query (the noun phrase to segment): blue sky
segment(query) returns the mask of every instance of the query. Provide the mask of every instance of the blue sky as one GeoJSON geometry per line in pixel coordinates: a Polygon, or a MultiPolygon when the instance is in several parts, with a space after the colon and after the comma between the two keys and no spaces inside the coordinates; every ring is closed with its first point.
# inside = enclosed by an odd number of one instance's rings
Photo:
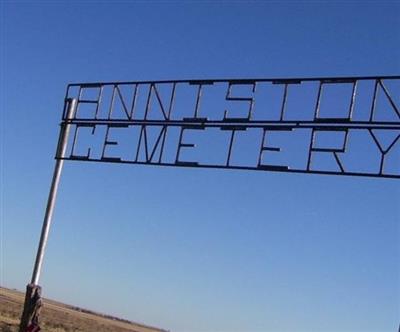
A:
{"type": "MultiPolygon", "coordinates": [[[[46,297],[180,332],[238,331],[393,331],[398,327],[400,308],[400,232],[399,185],[395,180],[253,172],[148,167],[70,162],[65,164],[41,281],[46,297]]],[[[1,284],[23,290],[30,279],[54,163],[53,159],[66,86],[69,82],[238,77],[305,77],[309,76],[398,75],[400,71],[400,5],[394,1],[304,2],[119,2],[3,1],[1,5],[1,232],[1,284]]]]}

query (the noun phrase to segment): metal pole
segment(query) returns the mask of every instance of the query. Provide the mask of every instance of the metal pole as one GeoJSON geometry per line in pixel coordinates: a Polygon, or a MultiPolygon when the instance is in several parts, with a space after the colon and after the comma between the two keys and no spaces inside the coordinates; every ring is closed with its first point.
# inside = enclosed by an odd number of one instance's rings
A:
{"type": "MultiPolygon", "coordinates": [[[[54,209],[57,192],[64,161],[63,159],[57,159],[56,162],[51,185],[41,234],[34,268],[32,276],[31,283],[37,285],[40,277],[41,267],[42,266],[45,248],[47,244],[48,237],[54,209]]],[[[64,158],[67,146],[70,127],[70,123],[63,123],[60,132],[59,143],[57,149],[57,157],[64,158]]],[[[68,103],[67,120],[72,120],[75,114],[77,103],[77,99],[69,99],[68,103]]]]}
{"type": "Polygon", "coordinates": [[[40,238],[36,258],[32,276],[31,283],[27,285],[27,289],[24,306],[24,310],[21,319],[20,332],[25,332],[26,328],[32,323],[32,320],[37,320],[38,311],[37,310],[41,303],[37,304],[36,302],[40,302],[40,297],[41,289],[38,284],[46,246],[52,219],[60,178],[64,160],[59,158],[65,157],[65,156],[71,124],[67,121],[74,119],[78,103],[76,98],[73,99],[67,99],[68,106],[67,111],[67,120],[61,124],[59,139],[56,153],[57,157],[50,189],[40,238]]]}

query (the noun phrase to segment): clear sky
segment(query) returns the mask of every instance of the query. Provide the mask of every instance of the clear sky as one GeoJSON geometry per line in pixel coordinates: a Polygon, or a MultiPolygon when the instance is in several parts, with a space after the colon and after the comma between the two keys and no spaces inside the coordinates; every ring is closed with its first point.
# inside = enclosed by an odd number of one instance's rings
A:
{"type": "MultiPolygon", "coordinates": [[[[399,184],[396,180],[236,171],[190,169],[66,162],[63,174],[41,280],[44,296],[80,306],[180,332],[341,331],[394,331],[400,322],[400,231],[399,184]]],[[[1,285],[23,290],[30,279],[54,163],[53,159],[66,86],[69,82],[200,78],[390,75],[400,74],[400,4],[395,1],[202,2],[66,1],[1,1],[1,285]]]]}

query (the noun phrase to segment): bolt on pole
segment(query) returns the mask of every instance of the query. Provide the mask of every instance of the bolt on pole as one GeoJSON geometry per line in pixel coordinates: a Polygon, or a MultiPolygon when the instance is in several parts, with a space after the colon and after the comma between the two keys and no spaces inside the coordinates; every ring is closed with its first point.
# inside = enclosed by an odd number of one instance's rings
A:
{"type": "MultiPolygon", "coordinates": [[[[59,138],[56,155],[57,157],[52,180],[43,223],[36,258],[32,275],[31,282],[27,287],[23,311],[20,325],[19,332],[25,332],[28,326],[32,324],[38,324],[38,318],[40,311],[41,303],[40,299],[41,293],[41,289],[38,284],[40,276],[43,261],[51,224],[59,183],[63,166],[65,154],[67,147],[69,134],[71,125],[67,122],[62,122],[61,126],[59,138]]],[[[75,117],[78,101],[75,97],[72,99],[67,99],[67,120],[71,120],[75,117]]]]}

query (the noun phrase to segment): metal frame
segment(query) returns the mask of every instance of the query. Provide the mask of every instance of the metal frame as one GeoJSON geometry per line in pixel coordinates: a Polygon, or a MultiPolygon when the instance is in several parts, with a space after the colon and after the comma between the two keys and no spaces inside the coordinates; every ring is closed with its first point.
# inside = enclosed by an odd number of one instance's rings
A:
{"type": "MultiPolygon", "coordinates": [[[[396,178],[400,178],[400,165],[397,173],[393,174],[385,171],[384,166],[388,152],[400,141],[400,111],[389,92],[384,82],[389,80],[400,82],[400,76],[373,76],[367,77],[265,79],[189,80],[147,81],[95,83],[76,83],[68,85],[66,98],[77,98],[78,110],[81,105],[93,104],[95,108],[92,115],[84,117],[77,116],[68,120],[64,110],[62,122],[75,126],[75,131],[72,152],[57,159],[162,166],[193,167],[246,170],[262,170],[281,172],[396,178]],[[122,158],[108,157],[104,153],[106,146],[119,143],[105,140],[101,158],[92,158],[89,150],[87,155],[78,155],[74,154],[78,129],[82,127],[91,127],[93,134],[98,126],[107,126],[106,140],[111,129],[115,128],[140,127],[142,131],[150,127],[159,127],[160,131],[160,155],[164,154],[164,145],[169,128],[180,127],[180,134],[175,161],[166,161],[161,158],[157,161],[150,159],[140,160],[137,157],[127,161],[122,158]],[[310,129],[310,143],[308,149],[307,163],[301,168],[295,168],[284,165],[270,165],[262,163],[262,154],[267,151],[280,152],[280,148],[264,146],[266,133],[270,131],[292,131],[297,129],[310,129]],[[217,164],[208,164],[200,161],[182,162],[179,157],[182,148],[192,148],[196,145],[183,143],[182,136],[185,130],[205,130],[209,128],[218,128],[222,131],[231,131],[231,136],[226,149],[226,162],[217,164]],[[371,142],[375,142],[375,150],[380,152],[380,164],[374,172],[348,170],[339,156],[348,152],[348,142],[350,133],[363,131],[369,135],[371,142]],[[248,108],[246,117],[229,117],[227,109],[219,118],[200,117],[199,111],[204,95],[204,87],[211,88],[217,84],[226,84],[225,102],[240,103],[248,108]],[[312,119],[286,120],[287,102],[290,95],[290,87],[312,82],[318,84],[312,119]],[[259,128],[263,138],[260,143],[258,163],[251,165],[235,165],[230,162],[236,132],[259,128]],[[254,93],[260,84],[281,85],[283,89],[280,113],[274,120],[253,120],[254,104],[258,102],[254,97],[254,93]],[[321,117],[321,102],[326,85],[348,85],[351,84],[351,94],[347,115],[343,117],[321,117]],[[197,90],[194,110],[187,117],[173,118],[174,104],[177,89],[182,86],[197,86],[197,90]],[[354,106],[357,101],[357,87],[360,81],[371,81],[373,86],[367,118],[363,120],[354,120],[354,106]],[[339,150],[328,147],[316,148],[316,133],[327,131],[345,134],[343,147],[339,150]],[[391,107],[396,119],[388,121],[375,121],[378,93],[381,89],[391,107]],[[331,154],[336,162],[337,170],[313,169],[313,156],[318,153],[331,154]],[[398,134],[389,147],[384,149],[374,131],[398,134]],[[138,90],[148,90],[144,114],[136,116],[138,90]],[[104,104],[102,97],[105,89],[112,90],[112,97],[106,113],[100,115],[99,108],[104,104]],[[232,96],[233,86],[248,86],[251,90],[252,96],[232,96]],[[116,99],[120,101],[126,118],[120,119],[114,117],[116,99]],[[130,107],[120,91],[123,87],[131,89],[132,99],[130,107]],[[148,119],[151,112],[151,100],[159,105],[158,118],[148,119]],[[164,104],[158,90],[161,87],[169,87],[171,92],[164,104]],[[86,90],[99,89],[95,99],[85,99],[83,96],[86,90]],[[75,94],[71,92],[74,88],[78,90],[75,94]]],[[[148,143],[144,142],[147,154],[148,143]]]]}

